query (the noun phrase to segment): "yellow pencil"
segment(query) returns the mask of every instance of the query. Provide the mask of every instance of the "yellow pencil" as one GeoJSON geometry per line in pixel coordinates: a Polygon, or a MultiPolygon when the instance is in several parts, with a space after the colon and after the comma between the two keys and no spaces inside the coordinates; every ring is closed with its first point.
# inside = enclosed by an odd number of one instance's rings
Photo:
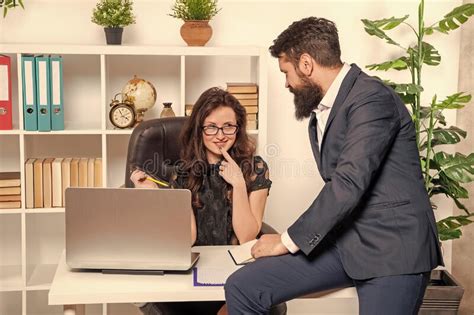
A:
{"type": "Polygon", "coordinates": [[[146,179],[161,185],[167,187],[169,187],[169,184],[166,183],[155,179],[151,177],[147,176],[146,179]]]}

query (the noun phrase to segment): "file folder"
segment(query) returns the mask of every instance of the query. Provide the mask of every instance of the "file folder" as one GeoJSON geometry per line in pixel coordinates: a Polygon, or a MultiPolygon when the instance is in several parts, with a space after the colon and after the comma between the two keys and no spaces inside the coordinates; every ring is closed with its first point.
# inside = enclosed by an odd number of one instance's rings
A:
{"type": "Polygon", "coordinates": [[[12,99],[11,76],[11,60],[9,56],[4,55],[0,55],[0,130],[10,130],[13,128],[12,123],[12,99]]]}
{"type": "Polygon", "coordinates": [[[30,131],[34,131],[38,130],[37,110],[36,95],[36,74],[35,57],[31,55],[24,55],[21,57],[22,67],[22,84],[23,106],[23,114],[24,130],[30,131]]]}
{"type": "Polygon", "coordinates": [[[64,130],[64,121],[63,98],[63,60],[61,56],[50,56],[50,76],[51,80],[50,84],[51,106],[51,130],[64,130]]]}
{"type": "Polygon", "coordinates": [[[36,67],[36,77],[37,97],[37,101],[38,131],[51,131],[51,110],[50,87],[50,62],[49,57],[38,56],[35,57],[36,67]]]}

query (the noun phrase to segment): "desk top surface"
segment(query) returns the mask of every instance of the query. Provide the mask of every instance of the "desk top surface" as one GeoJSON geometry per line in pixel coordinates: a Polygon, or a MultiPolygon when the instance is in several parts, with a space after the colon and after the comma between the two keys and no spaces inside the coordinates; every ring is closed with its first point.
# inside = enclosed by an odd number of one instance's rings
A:
{"type": "MultiPolygon", "coordinates": [[[[147,275],[134,275],[104,274],[94,271],[78,271],[72,270],[66,265],[64,251],[58,265],[49,293],[49,305],[91,304],[114,303],[130,303],[154,301],[158,302],[175,301],[206,301],[225,300],[223,286],[197,287],[193,286],[193,275],[191,271],[183,274],[147,275]]],[[[200,252],[200,257],[196,266],[210,268],[223,268],[231,273],[241,267],[235,265],[227,251],[231,246],[199,246],[191,248],[193,252],[200,252]]],[[[348,298],[354,298],[356,294],[354,288],[347,288],[330,292],[320,293],[306,297],[348,298]]]]}

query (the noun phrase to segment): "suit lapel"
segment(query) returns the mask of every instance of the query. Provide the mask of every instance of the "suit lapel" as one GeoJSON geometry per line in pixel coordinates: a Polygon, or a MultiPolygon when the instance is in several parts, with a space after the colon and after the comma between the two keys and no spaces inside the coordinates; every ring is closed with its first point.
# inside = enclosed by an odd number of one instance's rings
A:
{"type": "Polygon", "coordinates": [[[335,100],[332,108],[329,115],[321,141],[321,152],[323,152],[324,141],[326,137],[328,128],[329,128],[340,107],[341,107],[352,88],[356,80],[361,72],[361,69],[355,64],[351,64],[351,68],[347,74],[342,82],[341,86],[335,100]]]}
{"type": "Polygon", "coordinates": [[[308,130],[310,141],[314,157],[316,161],[319,170],[320,169],[321,171],[320,164],[320,157],[319,146],[317,136],[316,125],[317,123],[316,114],[312,111],[311,116],[311,117],[309,121],[308,130]]]}

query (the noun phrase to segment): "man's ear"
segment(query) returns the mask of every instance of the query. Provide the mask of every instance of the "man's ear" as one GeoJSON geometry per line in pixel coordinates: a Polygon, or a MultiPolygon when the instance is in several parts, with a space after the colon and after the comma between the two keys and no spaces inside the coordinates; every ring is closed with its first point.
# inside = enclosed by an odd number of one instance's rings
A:
{"type": "Polygon", "coordinates": [[[303,53],[300,57],[298,65],[299,70],[306,76],[310,76],[312,74],[313,70],[313,61],[312,57],[308,54],[307,53],[303,53]]]}

